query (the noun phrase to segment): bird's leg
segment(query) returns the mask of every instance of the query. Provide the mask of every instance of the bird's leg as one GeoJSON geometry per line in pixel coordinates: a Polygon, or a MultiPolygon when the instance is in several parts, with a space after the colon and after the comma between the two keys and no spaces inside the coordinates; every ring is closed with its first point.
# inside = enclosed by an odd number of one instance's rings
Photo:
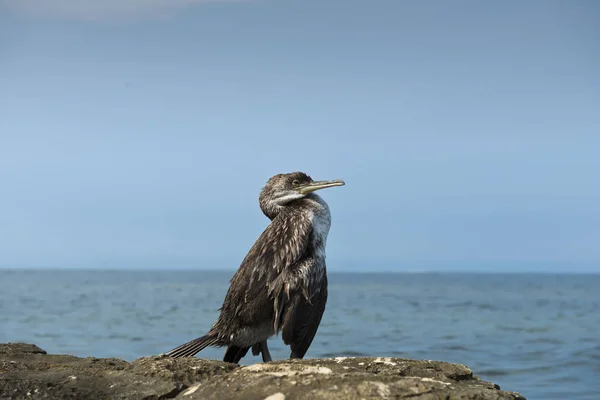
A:
{"type": "Polygon", "coordinates": [[[269,352],[267,345],[267,341],[266,340],[259,343],[261,349],[263,362],[271,362],[272,360],[272,358],[269,352]]]}

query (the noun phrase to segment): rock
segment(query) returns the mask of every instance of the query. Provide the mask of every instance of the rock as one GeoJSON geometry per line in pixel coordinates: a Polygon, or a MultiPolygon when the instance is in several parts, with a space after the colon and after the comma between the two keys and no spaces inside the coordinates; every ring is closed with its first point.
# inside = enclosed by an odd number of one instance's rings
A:
{"type": "Polygon", "coordinates": [[[480,380],[466,366],[436,361],[424,361],[393,358],[356,358],[340,357],[329,359],[288,360],[256,364],[244,367],[219,361],[190,358],[174,359],[163,356],[142,357],[130,363],[117,359],[80,358],[68,355],[52,355],[32,344],[10,343],[0,345],[0,399],[186,399],[223,400],[227,399],[262,400],[324,399],[463,399],[513,399],[525,399],[519,393],[501,391],[497,385],[480,380]]]}

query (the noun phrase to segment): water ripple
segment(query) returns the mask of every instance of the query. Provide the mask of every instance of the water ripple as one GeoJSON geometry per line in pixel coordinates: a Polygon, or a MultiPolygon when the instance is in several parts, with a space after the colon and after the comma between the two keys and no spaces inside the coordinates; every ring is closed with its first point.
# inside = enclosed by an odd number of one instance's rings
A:
{"type": "MultiPolygon", "coordinates": [[[[484,379],[494,381],[504,388],[519,391],[531,399],[557,398],[584,399],[600,391],[597,377],[600,373],[600,319],[598,315],[600,276],[590,276],[439,274],[330,274],[329,301],[321,325],[307,356],[312,357],[359,356],[389,356],[441,360],[466,364],[484,379]]],[[[148,271],[133,272],[53,271],[0,271],[0,342],[25,341],[36,343],[49,352],[74,354],[80,356],[133,358],[160,353],[207,331],[216,319],[232,273],[148,271]]],[[[273,358],[288,358],[289,350],[278,337],[269,341],[273,358]]],[[[224,350],[212,348],[202,352],[203,357],[221,358],[224,350]]],[[[257,362],[250,355],[244,363],[257,362]]]]}

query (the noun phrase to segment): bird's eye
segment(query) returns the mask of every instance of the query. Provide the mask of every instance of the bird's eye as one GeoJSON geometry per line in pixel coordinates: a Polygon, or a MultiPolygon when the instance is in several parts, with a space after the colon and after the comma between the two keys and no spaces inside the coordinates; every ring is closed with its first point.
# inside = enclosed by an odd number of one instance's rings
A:
{"type": "Polygon", "coordinates": [[[300,182],[299,181],[299,180],[294,180],[293,179],[292,184],[296,186],[297,184],[298,186],[300,182]]]}

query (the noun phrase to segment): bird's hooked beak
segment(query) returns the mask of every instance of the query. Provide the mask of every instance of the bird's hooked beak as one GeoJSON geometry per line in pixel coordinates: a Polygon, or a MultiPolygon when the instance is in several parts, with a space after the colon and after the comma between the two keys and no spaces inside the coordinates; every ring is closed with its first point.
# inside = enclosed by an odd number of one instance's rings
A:
{"type": "Polygon", "coordinates": [[[346,183],[342,180],[329,180],[327,181],[314,181],[299,187],[297,189],[299,193],[305,195],[318,190],[331,187],[338,186],[342,186],[346,183]]]}

